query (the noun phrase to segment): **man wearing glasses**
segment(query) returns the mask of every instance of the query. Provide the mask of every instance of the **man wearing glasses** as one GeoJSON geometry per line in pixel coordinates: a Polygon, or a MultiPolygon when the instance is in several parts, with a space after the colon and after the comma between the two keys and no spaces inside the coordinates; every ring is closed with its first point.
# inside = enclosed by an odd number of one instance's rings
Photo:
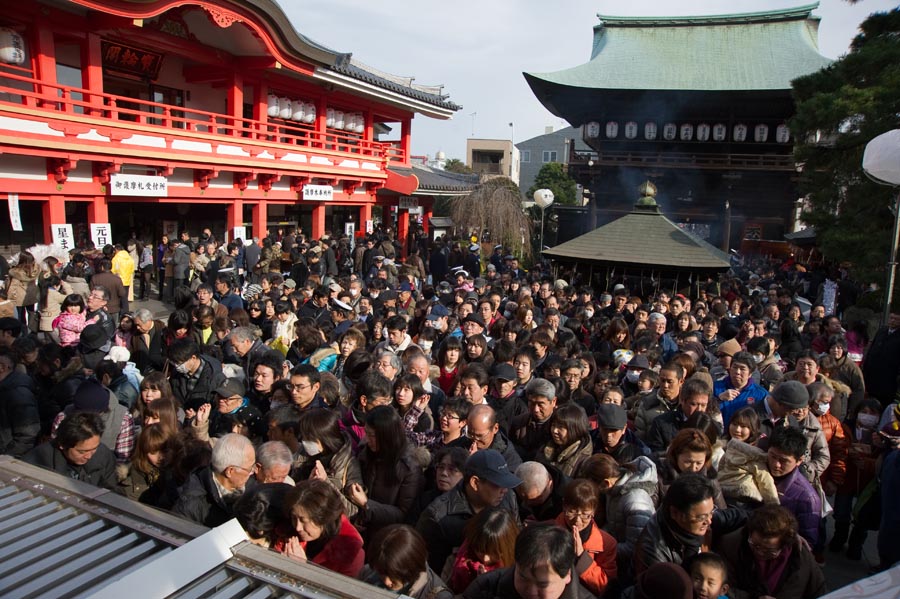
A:
{"type": "Polygon", "coordinates": [[[194,472],[183,487],[173,509],[176,514],[209,527],[221,525],[233,517],[233,506],[243,493],[248,480],[256,470],[256,455],[253,445],[247,437],[234,433],[222,436],[213,448],[210,465],[194,472]]]}
{"type": "Polygon", "coordinates": [[[101,285],[94,285],[91,290],[86,303],[87,311],[85,315],[85,324],[100,324],[107,336],[110,341],[115,333],[116,323],[110,314],[107,310],[110,296],[108,289],[101,285]]]}
{"type": "MultiPolygon", "coordinates": [[[[740,510],[729,509],[717,511],[714,504],[715,486],[705,475],[689,473],[680,476],[672,483],[659,509],[650,519],[635,545],[633,563],[635,571],[631,574],[636,577],[655,563],[666,562],[680,565],[690,558],[706,549],[711,543],[711,539],[736,529],[745,521],[745,513],[740,510]]],[[[620,572],[620,579],[628,574],[620,572]]]]}
{"type": "Polygon", "coordinates": [[[320,386],[320,378],[319,373],[316,368],[308,364],[302,364],[292,368],[290,376],[290,381],[288,389],[291,395],[291,399],[293,403],[300,411],[304,411],[315,408],[328,408],[328,406],[318,393],[320,386]]]}

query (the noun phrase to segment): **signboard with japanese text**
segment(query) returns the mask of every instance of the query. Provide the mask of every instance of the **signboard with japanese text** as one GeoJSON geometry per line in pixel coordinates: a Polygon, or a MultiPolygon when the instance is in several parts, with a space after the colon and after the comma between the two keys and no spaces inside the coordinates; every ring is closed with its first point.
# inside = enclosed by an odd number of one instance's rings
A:
{"type": "Polygon", "coordinates": [[[58,246],[63,249],[68,251],[75,247],[73,229],[71,224],[62,223],[60,224],[51,224],[51,229],[53,244],[58,246]]]}
{"type": "Polygon", "coordinates": [[[355,233],[355,222],[348,222],[344,224],[344,232],[347,237],[353,238],[355,233]]]}
{"type": "Polygon", "coordinates": [[[302,197],[303,200],[319,201],[333,201],[333,187],[328,185],[318,185],[308,184],[303,186],[302,197]]]}
{"type": "Polygon", "coordinates": [[[10,193],[8,196],[8,203],[10,222],[13,231],[19,232],[23,231],[21,217],[18,194],[10,193]]]}
{"type": "Polygon", "coordinates": [[[410,196],[399,196],[398,208],[407,210],[414,209],[419,207],[418,199],[410,196]]]}
{"type": "Polygon", "coordinates": [[[243,241],[247,241],[246,226],[238,226],[233,228],[232,235],[232,241],[238,239],[243,241]]]}
{"type": "Polygon", "coordinates": [[[109,189],[111,195],[119,196],[167,197],[167,177],[147,175],[117,174],[112,174],[110,177],[109,189]]]}
{"type": "Polygon", "coordinates": [[[145,50],[106,40],[101,40],[102,65],[105,69],[128,73],[153,80],[157,79],[163,57],[161,53],[145,50]]]}
{"type": "Polygon", "coordinates": [[[374,221],[372,220],[366,220],[365,224],[366,228],[366,233],[371,235],[374,231],[374,221]]]}
{"type": "Polygon", "coordinates": [[[96,248],[102,248],[106,245],[112,243],[111,232],[111,227],[109,223],[90,223],[90,236],[96,248]]]}

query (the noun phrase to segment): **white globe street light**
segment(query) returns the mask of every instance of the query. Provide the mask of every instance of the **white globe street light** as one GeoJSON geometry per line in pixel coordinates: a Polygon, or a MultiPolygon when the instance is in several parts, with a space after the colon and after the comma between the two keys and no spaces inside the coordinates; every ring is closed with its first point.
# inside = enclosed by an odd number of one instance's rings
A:
{"type": "Polygon", "coordinates": [[[540,207],[542,212],[541,217],[541,232],[539,253],[543,251],[544,243],[543,245],[544,237],[544,223],[545,209],[551,205],[554,201],[554,195],[552,191],[548,189],[539,189],[534,192],[533,197],[536,204],[540,207]]]}
{"type": "MultiPolygon", "coordinates": [[[[862,166],[865,174],[878,183],[896,188],[900,187],[900,128],[882,134],[871,140],[867,145],[863,157],[862,166]]],[[[890,256],[888,267],[888,276],[883,317],[883,325],[887,325],[892,301],[897,262],[898,243],[900,236],[900,191],[898,191],[894,203],[893,211],[895,219],[890,256]]]]}

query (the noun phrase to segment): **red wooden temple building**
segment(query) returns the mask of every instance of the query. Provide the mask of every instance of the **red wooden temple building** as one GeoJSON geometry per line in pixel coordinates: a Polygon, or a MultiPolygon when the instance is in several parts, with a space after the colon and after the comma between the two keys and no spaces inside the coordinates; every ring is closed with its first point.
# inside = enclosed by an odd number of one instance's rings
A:
{"type": "Polygon", "coordinates": [[[346,53],[332,51],[299,34],[274,0],[22,0],[0,4],[0,200],[9,208],[12,227],[0,227],[0,245],[23,245],[51,239],[51,224],[71,224],[76,242],[88,238],[88,223],[110,223],[115,242],[135,234],[150,241],[166,230],[187,229],[194,235],[209,226],[217,237],[246,226],[246,234],[260,237],[279,223],[299,224],[316,239],[329,230],[342,233],[347,222],[360,232],[373,220],[373,212],[398,207],[398,235],[404,239],[409,207],[399,201],[417,194],[427,229],[433,198],[416,193],[419,183],[410,164],[411,123],[416,115],[447,120],[461,107],[449,101],[440,86],[425,86],[369,68],[346,53]]]}

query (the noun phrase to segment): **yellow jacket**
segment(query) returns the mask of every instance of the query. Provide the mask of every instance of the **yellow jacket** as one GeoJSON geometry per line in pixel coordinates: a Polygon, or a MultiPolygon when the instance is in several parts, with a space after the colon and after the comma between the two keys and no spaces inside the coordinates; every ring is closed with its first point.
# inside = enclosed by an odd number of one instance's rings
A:
{"type": "Polygon", "coordinates": [[[112,265],[111,272],[119,276],[124,287],[131,287],[133,280],[135,268],[135,263],[129,252],[122,250],[116,253],[112,259],[112,265]]]}

